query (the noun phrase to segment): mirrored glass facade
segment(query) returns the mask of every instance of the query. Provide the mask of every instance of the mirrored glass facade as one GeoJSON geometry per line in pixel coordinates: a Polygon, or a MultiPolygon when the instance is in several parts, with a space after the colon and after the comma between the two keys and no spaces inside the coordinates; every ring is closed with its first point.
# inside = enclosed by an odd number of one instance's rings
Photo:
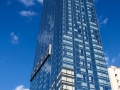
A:
{"type": "Polygon", "coordinates": [[[100,36],[100,32],[99,30],[95,12],[93,0],[44,0],[43,3],[43,8],[41,16],[40,27],[37,43],[35,56],[33,68],[32,70],[30,82],[31,82],[30,89],[31,90],[111,90],[108,75],[107,68],[104,56],[103,49],[100,36]]]}

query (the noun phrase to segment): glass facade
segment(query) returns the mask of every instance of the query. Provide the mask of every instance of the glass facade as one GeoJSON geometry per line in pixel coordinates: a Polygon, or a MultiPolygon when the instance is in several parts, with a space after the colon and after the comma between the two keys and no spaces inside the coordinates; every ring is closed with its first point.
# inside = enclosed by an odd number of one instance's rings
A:
{"type": "Polygon", "coordinates": [[[31,90],[111,90],[111,89],[108,76],[107,68],[104,56],[103,49],[101,41],[100,34],[96,17],[93,0],[44,0],[43,3],[43,8],[41,16],[40,27],[37,43],[35,56],[33,68],[30,81],[31,82],[30,89],[31,90]]]}

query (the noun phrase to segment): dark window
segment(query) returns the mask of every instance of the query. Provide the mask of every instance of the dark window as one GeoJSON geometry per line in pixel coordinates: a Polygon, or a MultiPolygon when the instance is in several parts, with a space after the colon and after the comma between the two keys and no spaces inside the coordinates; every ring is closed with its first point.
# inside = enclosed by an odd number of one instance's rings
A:
{"type": "Polygon", "coordinates": [[[83,55],[83,49],[81,49],[81,55],[83,55]]]}
{"type": "Polygon", "coordinates": [[[118,86],[118,89],[120,89],[120,86],[118,86]]]}
{"type": "Polygon", "coordinates": [[[93,82],[93,77],[91,77],[91,82],[93,82]]]}
{"type": "Polygon", "coordinates": [[[83,79],[85,82],[86,78],[86,75],[83,75],[83,79]]]}
{"type": "Polygon", "coordinates": [[[117,84],[119,82],[118,78],[117,80],[117,84]]]}
{"type": "Polygon", "coordinates": [[[85,62],[83,62],[83,66],[85,66],[85,62]]]}
{"type": "Polygon", "coordinates": [[[78,33],[81,34],[81,29],[78,29],[78,33]]]}

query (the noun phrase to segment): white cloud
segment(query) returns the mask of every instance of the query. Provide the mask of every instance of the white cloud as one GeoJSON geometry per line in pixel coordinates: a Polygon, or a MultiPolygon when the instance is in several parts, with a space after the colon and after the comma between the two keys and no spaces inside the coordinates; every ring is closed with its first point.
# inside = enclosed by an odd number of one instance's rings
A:
{"type": "Polygon", "coordinates": [[[34,16],[38,14],[32,11],[22,11],[21,10],[20,15],[27,17],[34,16]]]}
{"type": "Polygon", "coordinates": [[[34,0],[19,0],[20,2],[24,4],[24,5],[28,7],[28,6],[32,6],[35,5],[34,0]]]}
{"type": "Polygon", "coordinates": [[[117,54],[119,55],[113,58],[111,63],[113,64],[115,62],[120,59],[120,54],[117,54]]]}
{"type": "Polygon", "coordinates": [[[100,22],[103,16],[100,16],[98,19],[99,23],[100,22]]]}
{"type": "Polygon", "coordinates": [[[107,54],[109,53],[105,53],[105,58],[107,66],[113,65],[115,62],[118,62],[116,61],[120,59],[120,52],[117,56],[111,57],[112,56],[107,54]]]}
{"type": "Polygon", "coordinates": [[[47,16],[48,22],[45,28],[44,27],[44,32],[43,32],[39,35],[38,36],[38,40],[40,44],[41,42],[41,45],[48,45],[51,41],[53,38],[53,32],[54,22],[54,18],[50,15],[48,14],[47,16]],[[43,40],[44,42],[45,43],[42,42],[43,40]]]}
{"type": "Polygon", "coordinates": [[[43,0],[36,0],[40,3],[43,3],[43,0]]]}
{"type": "Polygon", "coordinates": [[[47,17],[49,21],[48,21],[50,28],[51,31],[54,26],[54,20],[52,16],[50,15],[47,16],[47,17]]]}
{"type": "Polygon", "coordinates": [[[114,63],[116,59],[114,57],[112,60],[112,63],[114,63]]]}
{"type": "Polygon", "coordinates": [[[106,55],[105,57],[106,63],[109,67],[109,57],[106,55]]]}
{"type": "Polygon", "coordinates": [[[52,68],[50,64],[48,63],[46,63],[43,69],[45,72],[50,72],[51,75],[51,70],[52,68]]]}
{"type": "Polygon", "coordinates": [[[29,89],[24,87],[24,85],[19,85],[21,86],[18,86],[14,89],[17,90],[29,90],[29,89]]]}
{"type": "Polygon", "coordinates": [[[104,25],[107,24],[108,20],[108,18],[106,18],[100,23],[104,25]]]}
{"type": "Polygon", "coordinates": [[[12,4],[13,3],[9,0],[8,2],[7,0],[7,4],[8,6],[12,4]]]}
{"type": "Polygon", "coordinates": [[[11,42],[14,44],[18,44],[18,41],[19,37],[18,36],[13,33],[15,32],[11,32],[10,36],[11,34],[11,42]]]}
{"type": "Polygon", "coordinates": [[[108,18],[105,18],[103,16],[101,16],[98,18],[98,22],[100,27],[103,25],[106,25],[108,23],[108,18]],[[103,18],[104,18],[104,19],[103,18]]]}

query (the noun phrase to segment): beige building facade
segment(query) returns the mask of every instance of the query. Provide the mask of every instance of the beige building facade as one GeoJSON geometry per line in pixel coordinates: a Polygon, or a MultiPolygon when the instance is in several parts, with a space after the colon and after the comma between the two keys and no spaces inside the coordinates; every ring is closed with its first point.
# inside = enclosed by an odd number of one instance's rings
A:
{"type": "Polygon", "coordinates": [[[112,66],[111,65],[108,69],[109,76],[112,90],[120,90],[120,67],[112,66]]]}

